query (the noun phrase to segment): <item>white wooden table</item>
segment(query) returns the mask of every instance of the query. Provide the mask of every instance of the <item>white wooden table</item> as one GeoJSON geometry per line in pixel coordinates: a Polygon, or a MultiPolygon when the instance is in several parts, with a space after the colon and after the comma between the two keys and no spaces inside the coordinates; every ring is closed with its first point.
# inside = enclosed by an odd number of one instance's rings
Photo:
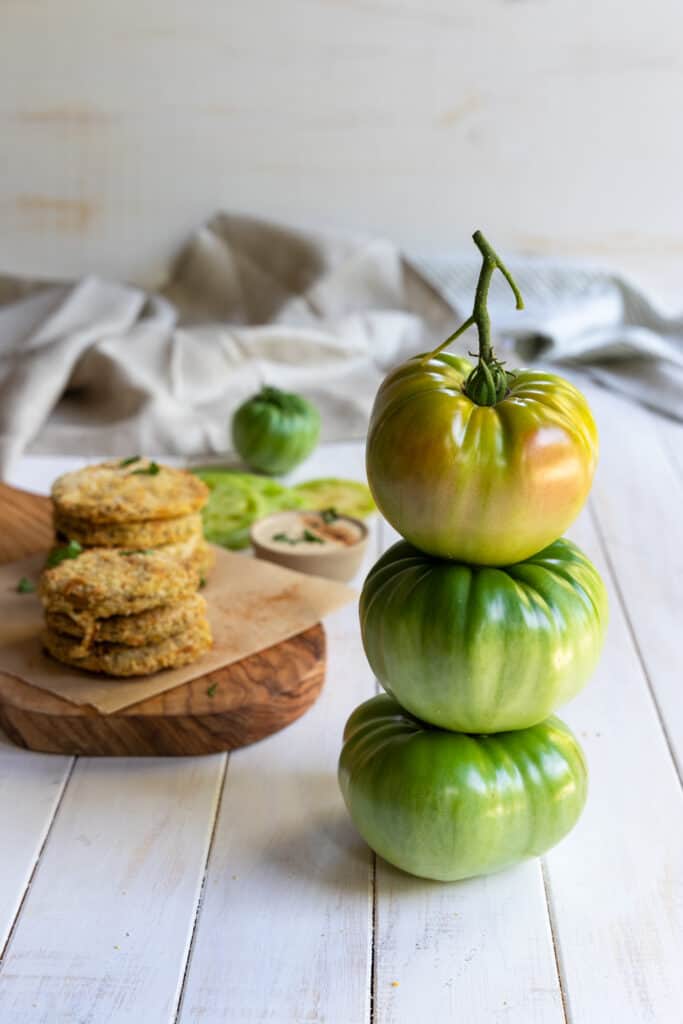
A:
{"type": "MultiPolygon", "coordinates": [[[[323,697],[310,713],[288,730],[238,754],[200,759],[100,760],[33,755],[0,742],[0,1024],[151,1024],[328,1022],[332,1024],[563,1024],[679,1024],[683,1019],[683,801],[680,784],[683,749],[683,428],[601,391],[588,389],[602,433],[602,458],[590,506],[571,532],[603,571],[611,596],[611,627],[601,667],[583,694],[561,713],[581,738],[591,767],[589,806],[575,831],[546,857],[484,879],[446,885],[411,879],[374,858],[355,833],[344,811],[334,775],[342,728],[350,709],[376,691],[361,648],[354,606],[328,619],[329,673],[323,697]]],[[[363,475],[361,445],[333,445],[320,450],[298,475],[363,475]]],[[[44,491],[68,460],[33,458],[21,463],[11,482],[44,491]]],[[[394,536],[378,523],[368,564],[394,536]]]]}

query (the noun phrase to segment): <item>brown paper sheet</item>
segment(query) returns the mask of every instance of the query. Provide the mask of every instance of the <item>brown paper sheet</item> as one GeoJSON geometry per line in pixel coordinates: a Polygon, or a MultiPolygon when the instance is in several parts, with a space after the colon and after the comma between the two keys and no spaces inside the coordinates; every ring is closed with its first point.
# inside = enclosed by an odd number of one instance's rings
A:
{"type": "Polygon", "coordinates": [[[43,610],[36,594],[18,594],[16,587],[22,576],[37,582],[44,555],[36,556],[0,566],[0,671],[80,705],[90,705],[104,713],[111,713],[163,692],[285,640],[312,626],[327,614],[357,597],[356,592],[344,584],[292,571],[261,560],[216,548],[216,565],[203,592],[207,600],[214,641],[213,648],[194,664],[135,679],[113,679],[72,669],[55,661],[43,653],[40,638],[43,627],[43,610]]]}

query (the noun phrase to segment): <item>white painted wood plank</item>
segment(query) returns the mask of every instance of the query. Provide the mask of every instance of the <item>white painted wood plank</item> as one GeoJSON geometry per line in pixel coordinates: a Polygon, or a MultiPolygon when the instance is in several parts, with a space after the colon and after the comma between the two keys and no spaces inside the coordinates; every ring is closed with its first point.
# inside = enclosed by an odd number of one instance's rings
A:
{"type": "MultiPolygon", "coordinates": [[[[369,1018],[369,982],[371,955],[372,857],[350,824],[337,786],[336,767],[344,722],[353,708],[374,692],[374,682],[362,652],[355,603],[326,620],[329,662],[325,689],[317,704],[302,719],[278,735],[231,756],[180,1016],[180,1024],[270,1021],[279,1024],[313,1021],[335,1024],[360,1024],[369,1018]]],[[[323,451],[310,460],[305,475],[322,474],[363,478],[361,445],[339,446],[332,462],[323,451]]],[[[364,575],[377,553],[374,542],[358,579],[364,575]]]]}
{"type": "MultiPolygon", "coordinates": [[[[638,657],[588,511],[570,532],[604,574],[610,595],[611,621],[606,648],[599,669],[585,691],[560,714],[576,732],[587,754],[590,771],[589,799],[583,816],[571,837],[546,856],[547,872],[554,923],[571,1022],[623,1021],[629,1024],[672,1024],[679,1020],[683,1001],[683,974],[680,969],[683,946],[683,799],[673,764],[638,657]]],[[[615,454],[608,441],[602,470],[615,454]]],[[[629,491],[626,486],[614,501],[628,501],[629,491]]],[[[620,576],[624,563],[617,561],[616,572],[620,576]]]]}
{"type": "Polygon", "coordinates": [[[540,866],[536,860],[485,878],[444,885],[411,878],[377,859],[377,887],[375,1020],[380,1024],[413,1024],[422,1021],[519,1024],[560,1024],[564,1017],[540,866]]]}
{"type": "Polygon", "coordinates": [[[385,234],[413,245],[451,247],[479,223],[494,225],[498,245],[580,253],[626,266],[645,264],[655,287],[665,278],[678,290],[683,207],[679,200],[681,153],[675,131],[682,78],[679,0],[656,0],[623,13],[623,3],[606,0],[583,9],[554,0],[457,5],[450,0],[288,0],[234,1],[197,0],[190,6],[158,0],[7,2],[2,5],[0,122],[5,145],[0,197],[0,267],[56,275],[89,272],[158,278],[187,232],[219,205],[286,218],[291,221],[385,234]],[[647,123],[648,147],[634,145],[633,125],[647,123]],[[486,52],[486,74],[476,75],[475,55],[486,52]],[[529,130],[540,141],[527,160],[529,130]]]}
{"type": "Polygon", "coordinates": [[[125,759],[81,760],[76,767],[47,842],[0,972],[0,1021],[17,1024],[51,1024],[74,1021],[96,1024],[169,1024],[173,1021],[194,920],[226,755],[199,759],[125,759]]]}
{"type": "Polygon", "coordinates": [[[0,959],[60,799],[72,765],[71,758],[34,754],[14,747],[0,730],[0,959]]]}
{"type": "Polygon", "coordinates": [[[683,480],[683,422],[662,416],[656,418],[655,423],[664,447],[678,474],[683,480]]]}
{"type": "Polygon", "coordinates": [[[683,476],[677,472],[669,452],[664,449],[661,432],[665,425],[654,414],[603,389],[584,387],[593,407],[600,432],[602,453],[593,492],[599,530],[604,539],[608,559],[614,571],[627,608],[627,616],[678,762],[679,769],[683,774],[683,703],[681,696],[683,673],[679,644],[683,603],[683,476]]]}
{"type": "MultiPolygon", "coordinates": [[[[466,1021],[470,1024],[491,1024],[500,1020],[508,1024],[561,1024],[564,1020],[561,991],[557,971],[540,862],[529,862],[493,876],[445,885],[409,877],[377,857],[376,886],[375,1021],[379,1024],[414,1024],[418,1021],[451,1022],[466,1021]]],[[[396,541],[399,535],[384,522],[382,537],[385,549],[396,541]]]]}

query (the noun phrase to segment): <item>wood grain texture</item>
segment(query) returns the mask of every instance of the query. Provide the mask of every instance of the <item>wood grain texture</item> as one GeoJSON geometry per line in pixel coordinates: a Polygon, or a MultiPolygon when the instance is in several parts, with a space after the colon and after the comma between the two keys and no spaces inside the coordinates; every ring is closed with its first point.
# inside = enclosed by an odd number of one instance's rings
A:
{"type": "Polygon", "coordinates": [[[42,847],[71,770],[72,762],[71,758],[30,755],[10,744],[0,732],[0,960],[25,890],[40,856],[42,847]]]}
{"type": "Polygon", "coordinates": [[[0,267],[55,277],[92,272],[157,282],[186,234],[219,207],[259,213],[306,225],[367,232],[430,248],[463,245],[473,227],[490,225],[499,246],[582,255],[638,270],[645,263],[650,284],[657,288],[664,274],[678,292],[683,213],[679,195],[683,156],[677,135],[683,64],[678,40],[683,26],[679,0],[653,0],[623,13],[623,4],[607,0],[580,8],[557,0],[490,0],[485,4],[455,4],[450,0],[272,0],[195,1],[191,7],[154,0],[96,4],[86,0],[8,2],[3,7],[0,59],[3,72],[0,118],[5,145],[0,197],[0,267]],[[42,71],[28,76],[27,61],[42,71]],[[648,146],[637,144],[646,128],[648,146]]]}
{"type": "Polygon", "coordinates": [[[172,1024],[196,914],[227,755],[204,758],[177,759],[82,759],[77,762],[8,946],[0,972],[0,1022],[10,1024],[172,1024]]]}
{"type": "MultiPolygon", "coordinates": [[[[422,1021],[522,1024],[565,1024],[561,986],[556,963],[540,860],[535,859],[498,874],[447,885],[411,877],[377,857],[376,871],[375,964],[375,1024],[415,1024],[422,1021]]],[[[398,539],[398,534],[385,523],[382,532],[382,546],[384,550],[398,539]]]]}
{"type": "MultiPolygon", "coordinates": [[[[329,682],[311,713],[266,743],[234,753],[219,797],[226,757],[180,760],[81,760],[59,803],[67,761],[0,746],[0,926],[6,929],[20,906],[0,971],[0,1021],[15,1024],[178,1024],[304,1024],[423,1024],[540,1024],[679,1024],[683,951],[682,800],[663,728],[676,724],[679,656],[661,630],[680,631],[680,607],[671,600],[677,543],[683,549],[683,525],[673,501],[680,431],[599,390],[590,396],[602,434],[602,455],[590,512],[571,532],[604,573],[610,589],[612,617],[603,664],[582,695],[559,713],[575,730],[589,760],[590,785],[587,809],[577,827],[546,859],[544,873],[536,860],[488,878],[446,885],[416,881],[373,859],[343,810],[334,775],[343,724],[350,710],[374,690],[351,605],[326,621],[330,647],[329,682]],[[658,433],[669,434],[668,460],[657,455],[658,433]],[[666,494],[672,495],[672,514],[661,507],[666,494]]],[[[297,478],[363,474],[362,445],[325,445],[296,473],[297,478]]],[[[21,462],[14,481],[33,488],[72,465],[32,457],[21,462]]]]}
{"type": "MultiPolygon", "coordinates": [[[[549,897],[571,1022],[627,1021],[631,1024],[674,1024],[680,1019],[683,1000],[683,973],[680,969],[683,936],[683,793],[619,593],[613,570],[608,564],[589,509],[585,511],[570,533],[602,572],[608,589],[611,618],[605,650],[593,680],[560,714],[575,732],[586,753],[589,767],[589,790],[586,808],[575,830],[546,856],[549,897]]],[[[599,426],[604,424],[612,403],[598,400],[593,403],[599,426]]],[[[604,463],[621,457],[604,433],[604,463]]],[[[595,514],[600,519],[602,483],[595,486],[595,514]]],[[[623,421],[618,444],[628,454],[627,428],[623,421]]],[[[656,611],[667,601],[661,586],[656,611]]],[[[622,564],[616,563],[617,582],[621,579],[622,564]]]]}
{"type": "MultiPolygon", "coordinates": [[[[182,756],[214,753],[248,745],[276,732],[300,717],[318,697],[325,677],[325,633],[320,623],[299,635],[173,689],[112,714],[104,715],[90,707],[75,705],[13,677],[0,673],[0,724],[15,743],[40,752],[97,756],[182,756]]],[[[49,502],[46,498],[0,485],[0,556],[9,559],[41,549],[50,543],[49,502]]]]}
{"type": "Polygon", "coordinates": [[[46,497],[25,492],[0,482],[0,563],[13,561],[45,549],[51,545],[53,538],[50,501],[46,497]]]}
{"type": "MultiPolygon", "coordinates": [[[[204,905],[199,918],[177,1024],[254,1024],[258,1021],[276,1024],[362,1024],[369,1020],[373,937],[372,920],[373,856],[354,829],[344,808],[335,775],[343,723],[356,705],[374,694],[374,680],[360,645],[356,607],[349,605],[334,613],[326,624],[336,640],[330,649],[329,680],[317,706],[290,729],[231,758],[206,879],[204,905]]],[[[363,471],[361,445],[357,445],[354,459],[334,460],[335,472],[356,477],[363,471]]],[[[377,523],[372,527],[362,577],[377,556],[377,523]]]]}

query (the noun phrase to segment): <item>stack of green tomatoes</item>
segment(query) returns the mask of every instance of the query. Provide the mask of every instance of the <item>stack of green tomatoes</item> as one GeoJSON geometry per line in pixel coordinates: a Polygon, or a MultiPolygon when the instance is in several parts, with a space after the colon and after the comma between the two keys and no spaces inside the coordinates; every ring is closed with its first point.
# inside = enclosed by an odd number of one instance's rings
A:
{"type": "Polygon", "coordinates": [[[380,511],[402,537],[371,569],[360,600],[362,637],[369,664],[386,692],[357,707],[347,723],[339,766],[340,787],[354,823],[368,844],[387,861],[417,876],[447,881],[488,873],[546,851],[566,835],[578,819],[586,799],[587,769],[578,740],[553,711],[580,692],[594,670],[602,648],[608,613],[604,583],[586,555],[562,534],[586,502],[597,459],[597,431],[585,398],[572,384],[552,374],[524,369],[507,375],[506,394],[492,404],[480,405],[468,395],[466,384],[474,366],[467,360],[438,351],[430,356],[417,356],[390,373],[381,386],[374,405],[367,442],[367,478],[380,511]]]}

